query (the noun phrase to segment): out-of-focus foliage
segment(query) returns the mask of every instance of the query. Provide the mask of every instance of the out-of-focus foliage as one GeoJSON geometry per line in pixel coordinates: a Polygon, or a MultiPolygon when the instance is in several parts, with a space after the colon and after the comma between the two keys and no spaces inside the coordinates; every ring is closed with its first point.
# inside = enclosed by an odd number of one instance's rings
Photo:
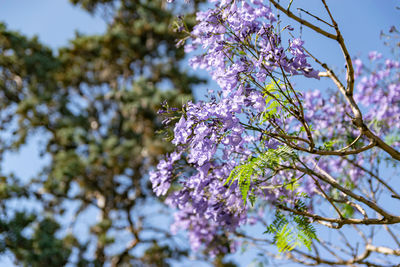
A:
{"type": "MultiPolygon", "coordinates": [[[[31,180],[26,177],[2,176],[0,183],[0,252],[11,254],[18,265],[31,266],[62,266],[69,263],[79,266],[127,265],[144,266],[169,266],[169,259],[178,259],[187,255],[187,250],[169,235],[167,223],[154,223],[153,213],[157,215],[160,204],[153,198],[146,175],[149,167],[153,165],[160,154],[168,152],[170,148],[156,133],[163,126],[156,113],[164,99],[173,106],[179,106],[191,98],[191,87],[203,81],[188,74],[179,65],[185,54],[175,44],[178,37],[172,26],[175,17],[162,0],[81,0],[74,0],[70,2],[104,17],[109,24],[103,35],[77,35],[70,43],[56,52],[42,44],[36,37],[28,38],[0,24],[0,126],[2,133],[0,140],[0,160],[6,152],[19,150],[30,141],[32,136],[39,137],[41,142],[41,155],[46,156],[46,166],[31,180]]],[[[181,9],[194,8],[189,5],[181,9]]]]}
{"type": "Polygon", "coordinates": [[[26,214],[22,212],[18,212],[9,220],[0,220],[0,232],[3,237],[0,241],[0,251],[4,252],[8,249],[13,253],[17,261],[22,263],[26,266],[62,266],[67,263],[73,246],[76,242],[76,240],[72,235],[68,235],[60,239],[55,236],[60,227],[58,223],[48,217],[40,220],[33,214],[26,214]],[[31,236],[27,237],[24,236],[22,230],[31,226],[34,232],[31,236]]]}

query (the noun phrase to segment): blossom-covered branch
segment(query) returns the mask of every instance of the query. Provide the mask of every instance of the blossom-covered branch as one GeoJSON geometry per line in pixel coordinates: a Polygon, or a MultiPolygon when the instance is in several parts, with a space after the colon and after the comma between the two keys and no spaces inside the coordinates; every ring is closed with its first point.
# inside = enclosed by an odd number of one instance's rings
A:
{"type": "MultiPolygon", "coordinates": [[[[346,225],[391,225],[400,223],[400,217],[379,203],[375,187],[383,194],[398,196],[395,189],[377,174],[375,164],[383,158],[397,163],[400,158],[399,148],[400,108],[399,61],[387,58],[382,65],[382,56],[377,53],[370,53],[371,64],[378,64],[377,72],[368,72],[361,60],[350,56],[338,24],[325,1],[321,2],[328,19],[323,19],[306,12],[331,29],[326,30],[296,15],[276,1],[243,0],[225,0],[216,2],[213,8],[197,14],[198,23],[190,33],[182,25],[178,28],[188,35],[179,44],[185,43],[185,52],[199,51],[203,52],[190,60],[191,67],[205,69],[221,88],[208,92],[206,100],[184,105],[180,111],[165,107],[166,122],[171,128],[171,139],[176,148],[175,152],[165,157],[150,176],[154,192],[159,196],[166,195],[166,201],[178,209],[174,230],[187,229],[194,249],[204,249],[212,254],[225,253],[236,248],[234,239],[241,226],[254,222],[264,222],[266,206],[275,212],[274,220],[268,224],[267,233],[273,234],[279,251],[294,251],[301,243],[310,249],[315,245],[316,235],[312,223],[317,222],[333,228],[340,228],[346,225]],[[295,36],[295,30],[288,25],[280,29],[276,14],[277,10],[321,35],[336,41],[344,56],[346,84],[341,82],[339,73],[305,48],[306,42],[295,36]],[[324,77],[330,78],[338,90],[334,92],[321,89],[313,91],[303,89],[293,82],[294,78],[312,79],[316,81],[324,77]],[[322,201],[332,214],[326,215],[315,206],[322,201]],[[282,36],[291,36],[284,40],[282,36]],[[385,108],[378,107],[384,103],[385,108]],[[335,34],[328,32],[333,29],[335,34]]],[[[338,260],[335,264],[367,263],[371,252],[388,251],[368,243],[364,254],[358,254],[349,260],[338,260]]],[[[310,256],[317,264],[331,262],[318,257],[310,256]]]]}

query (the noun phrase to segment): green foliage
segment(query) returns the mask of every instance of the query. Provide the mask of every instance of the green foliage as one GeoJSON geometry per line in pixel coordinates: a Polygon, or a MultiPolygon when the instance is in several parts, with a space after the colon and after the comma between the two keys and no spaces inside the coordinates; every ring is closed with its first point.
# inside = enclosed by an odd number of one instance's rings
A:
{"type": "Polygon", "coordinates": [[[0,219],[0,234],[2,235],[2,239],[0,239],[0,251],[3,252],[10,250],[18,261],[24,266],[40,267],[41,266],[64,266],[68,261],[73,246],[76,241],[74,237],[68,235],[61,239],[57,238],[55,234],[61,226],[51,218],[38,219],[35,215],[22,212],[17,212],[9,219],[0,219]],[[22,231],[29,226],[32,226],[33,232],[31,235],[26,234],[22,231]]]}
{"type": "Polygon", "coordinates": [[[268,149],[265,153],[249,158],[246,162],[235,167],[231,172],[225,183],[225,185],[229,184],[230,187],[235,181],[237,181],[243,200],[245,206],[249,196],[253,206],[255,201],[254,194],[251,194],[250,187],[253,191],[257,188],[252,188],[252,182],[258,183],[259,180],[265,180],[265,176],[269,174],[272,170],[272,178],[274,170],[282,163],[296,160],[297,156],[294,150],[289,147],[285,146],[281,146],[276,149],[268,149]]]}
{"type": "Polygon", "coordinates": [[[341,206],[342,215],[346,218],[350,218],[354,216],[355,211],[354,207],[351,206],[347,204],[343,204],[339,206],[341,206]]]}
{"type": "Polygon", "coordinates": [[[270,118],[274,116],[278,116],[279,118],[278,110],[279,104],[277,100],[276,99],[282,100],[282,97],[277,88],[277,86],[281,86],[283,85],[279,82],[278,81],[278,85],[273,81],[270,82],[270,83],[266,85],[264,89],[263,94],[265,101],[266,104],[265,111],[260,114],[260,118],[259,123],[262,124],[269,120],[270,118]]]}
{"type": "Polygon", "coordinates": [[[339,140],[332,140],[324,142],[323,147],[324,150],[330,151],[334,149],[334,145],[339,142],[337,141],[339,140]]]}
{"type": "Polygon", "coordinates": [[[393,134],[385,136],[385,142],[389,145],[391,146],[397,142],[399,142],[400,140],[400,133],[395,133],[397,134],[393,134]]]}
{"type": "MultiPolygon", "coordinates": [[[[317,239],[315,228],[311,224],[308,218],[304,216],[299,215],[287,214],[283,214],[281,210],[277,210],[274,221],[267,228],[266,233],[274,235],[274,239],[273,240],[277,247],[279,252],[283,253],[292,250],[297,247],[302,245],[306,246],[310,251],[313,239],[317,239]]],[[[295,205],[299,211],[306,210],[306,205],[298,199],[295,205]]]]}
{"type": "Polygon", "coordinates": [[[281,195],[276,204],[276,208],[275,217],[272,223],[268,225],[267,230],[263,233],[272,234],[273,236],[273,242],[277,247],[279,252],[282,253],[293,250],[295,248],[303,245],[311,251],[311,246],[314,239],[318,240],[315,229],[308,218],[300,213],[307,211],[307,206],[303,199],[307,199],[308,197],[306,193],[296,191],[299,187],[298,179],[293,179],[281,186],[287,191],[287,195],[281,195]],[[291,204],[291,210],[294,210],[299,213],[286,212],[284,208],[291,204]]]}
{"type": "MultiPolygon", "coordinates": [[[[165,1],[99,0],[73,0],[72,2],[92,13],[107,14],[107,29],[102,35],[85,35],[77,33],[75,38],[55,53],[36,38],[29,38],[8,29],[0,22],[0,131],[0,161],[7,152],[18,151],[34,137],[40,137],[40,154],[46,158],[44,167],[27,182],[30,177],[17,177],[6,174],[0,180],[0,215],[7,219],[2,221],[1,253],[14,253],[17,264],[31,266],[63,266],[69,262],[72,250],[79,266],[104,266],[116,258],[129,265],[136,259],[132,256],[142,253],[151,243],[142,232],[142,225],[150,226],[151,219],[145,214],[143,206],[155,202],[145,175],[159,156],[170,150],[171,146],[155,133],[163,128],[161,121],[157,114],[164,99],[174,108],[191,98],[191,87],[204,81],[184,71],[180,64],[184,56],[183,48],[176,48],[176,40],[181,36],[174,31],[172,25],[175,15],[165,7],[165,1]],[[11,205],[16,201],[36,203],[40,210],[29,210],[33,215],[21,220],[21,206],[11,205]],[[75,228],[71,238],[64,234],[67,226],[74,230],[75,222],[82,223],[89,235],[77,238],[75,228]],[[132,243],[137,245],[126,251],[112,249],[113,253],[105,253],[111,246],[124,248],[132,243]],[[96,214],[83,221],[81,215],[90,212],[96,214]],[[130,239],[128,245],[119,239],[120,235],[130,239]],[[94,253],[87,253],[88,246],[94,249],[94,253]],[[26,237],[25,232],[34,234],[26,237]],[[141,247],[140,252],[136,253],[137,247],[141,247]]],[[[151,258],[178,257],[178,254],[161,254],[151,253],[146,255],[146,262],[151,262],[151,258]]],[[[190,28],[193,24],[193,15],[189,15],[186,24],[190,28]]],[[[164,240],[163,232],[154,231],[156,236],[164,240]]]]}
{"type": "Polygon", "coordinates": [[[259,167],[259,163],[262,161],[258,158],[252,158],[246,163],[235,167],[232,171],[225,184],[231,183],[229,184],[231,185],[234,181],[238,181],[238,186],[240,187],[240,191],[242,195],[242,198],[244,202],[244,205],[246,205],[247,197],[249,189],[250,189],[251,181],[253,175],[259,167]]]}

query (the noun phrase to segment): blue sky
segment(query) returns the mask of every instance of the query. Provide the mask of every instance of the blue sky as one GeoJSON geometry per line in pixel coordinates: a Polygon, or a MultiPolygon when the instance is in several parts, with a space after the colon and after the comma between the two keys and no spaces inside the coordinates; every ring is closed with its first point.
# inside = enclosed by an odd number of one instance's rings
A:
{"type": "MultiPolygon", "coordinates": [[[[42,42],[55,49],[66,45],[69,40],[74,38],[76,31],[93,34],[100,33],[104,31],[106,27],[104,20],[99,17],[92,16],[78,7],[75,7],[66,0],[20,0],[16,1],[10,0],[2,0],[0,4],[0,21],[6,23],[8,28],[13,30],[17,30],[30,37],[37,35],[42,42]]],[[[5,161],[1,167],[5,172],[14,171],[20,177],[28,178],[32,176],[43,162],[39,157],[39,144],[40,136],[33,138],[30,143],[26,146],[18,153],[8,153],[5,161]],[[20,167],[23,162],[23,168],[20,167]]]]}
{"type": "MultiPolygon", "coordinates": [[[[5,22],[9,29],[17,30],[29,36],[38,35],[40,40],[54,49],[66,45],[68,40],[73,38],[76,30],[82,33],[94,34],[103,32],[106,26],[104,21],[99,17],[92,16],[78,7],[74,7],[65,0],[2,0],[0,4],[0,21],[5,22]]],[[[388,31],[393,24],[399,28],[400,16],[400,10],[394,7],[400,6],[399,1],[393,0],[333,0],[328,2],[335,17],[342,31],[351,55],[366,56],[369,51],[378,50],[387,53],[387,48],[383,46],[379,36],[381,30],[388,31]]],[[[13,171],[20,177],[30,177],[36,172],[38,167],[43,161],[39,157],[37,142],[41,137],[33,139],[20,153],[16,154],[9,153],[1,168],[7,172],[13,171]]],[[[313,33],[305,30],[303,37],[306,41],[306,46],[309,50],[318,55],[323,55],[323,60],[341,68],[345,65],[336,43],[330,40],[322,40],[313,33]]],[[[308,10],[317,14],[321,14],[322,10],[319,0],[307,0],[308,10]]],[[[0,257],[0,266],[12,266],[7,257],[0,257]]],[[[292,21],[291,23],[294,27],[299,26],[292,21]]],[[[313,82],[307,86],[314,87],[313,82]]],[[[196,95],[200,95],[203,93],[198,91],[196,95]]],[[[303,13],[302,17],[307,18],[303,13]]]]}
{"type": "Polygon", "coordinates": [[[41,41],[54,48],[64,46],[68,40],[73,38],[76,30],[83,33],[100,33],[104,31],[106,26],[103,20],[99,17],[92,16],[78,7],[75,7],[66,0],[17,0],[2,0],[0,6],[0,20],[6,22],[8,26],[12,29],[18,30],[29,36],[38,35],[41,41]]]}

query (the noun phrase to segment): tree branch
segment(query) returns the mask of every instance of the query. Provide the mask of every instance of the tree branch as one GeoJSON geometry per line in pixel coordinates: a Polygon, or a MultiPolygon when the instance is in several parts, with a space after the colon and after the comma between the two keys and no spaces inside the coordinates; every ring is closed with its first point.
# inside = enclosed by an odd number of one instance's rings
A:
{"type": "Polygon", "coordinates": [[[336,40],[336,35],[330,33],[307,21],[299,17],[294,14],[288,9],[286,9],[279,4],[274,0],[270,0],[270,1],[275,7],[276,8],[281,11],[286,15],[291,18],[317,32],[331,39],[336,40]]]}

